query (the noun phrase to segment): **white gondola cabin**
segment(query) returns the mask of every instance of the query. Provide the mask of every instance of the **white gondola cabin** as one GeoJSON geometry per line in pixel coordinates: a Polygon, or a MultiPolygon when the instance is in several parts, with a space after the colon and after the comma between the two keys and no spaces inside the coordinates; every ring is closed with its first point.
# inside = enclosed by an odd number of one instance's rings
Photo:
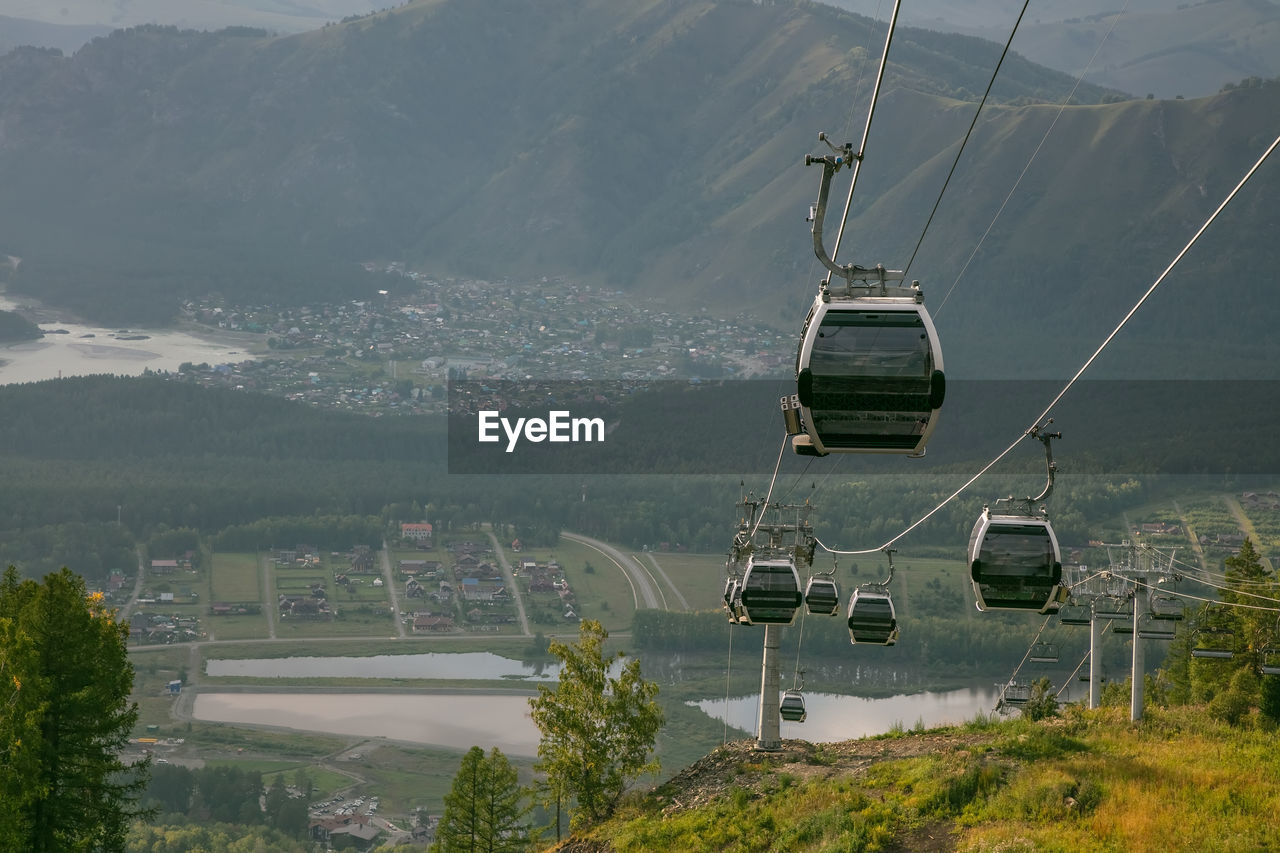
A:
{"type": "MultiPolygon", "coordinates": [[[[895,453],[922,456],[945,395],[942,355],[936,331],[917,291],[913,296],[831,296],[823,292],[814,302],[802,332],[796,367],[799,410],[804,433],[793,438],[793,449],[800,454],[821,455],[838,452],[895,453]]],[[[907,288],[892,288],[899,292],[911,294],[907,288]]]]}
{"type": "Polygon", "coordinates": [[[999,609],[1029,610],[1048,614],[1058,609],[1063,594],[1061,556],[1058,542],[1048,519],[1018,515],[994,515],[985,509],[973,528],[967,552],[978,610],[999,609]]]}
{"type": "Polygon", "coordinates": [[[814,576],[809,579],[804,594],[804,599],[808,614],[814,615],[834,615],[838,609],[840,600],[840,595],[838,586],[832,578],[824,576],[814,576]]]}
{"type": "Polygon", "coordinates": [[[795,689],[785,690],[779,708],[779,714],[783,720],[791,722],[804,722],[807,716],[802,692],[795,689]]]}
{"type": "Polygon", "coordinates": [[[758,559],[753,556],[748,561],[739,596],[740,605],[747,624],[791,624],[802,601],[800,582],[794,561],[787,559],[758,559]]]}
{"type": "Polygon", "coordinates": [[[876,586],[863,586],[855,590],[850,599],[847,614],[847,624],[852,644],[864,644],[894,645],[900,633],[892,600],[887,590],[876,586]]]}

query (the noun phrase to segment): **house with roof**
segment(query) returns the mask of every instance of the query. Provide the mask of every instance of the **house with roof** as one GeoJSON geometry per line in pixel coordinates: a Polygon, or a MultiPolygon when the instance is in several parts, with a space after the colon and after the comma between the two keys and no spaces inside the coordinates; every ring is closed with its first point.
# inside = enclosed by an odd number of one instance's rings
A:
{"type": "Polygon", "coordinates": [[[401,523],[401,537],[406,540],[411,541],[417,544],[431,547],[433,543],[433,525],[428,522],[422,522],[418,523],[401,523]]]}

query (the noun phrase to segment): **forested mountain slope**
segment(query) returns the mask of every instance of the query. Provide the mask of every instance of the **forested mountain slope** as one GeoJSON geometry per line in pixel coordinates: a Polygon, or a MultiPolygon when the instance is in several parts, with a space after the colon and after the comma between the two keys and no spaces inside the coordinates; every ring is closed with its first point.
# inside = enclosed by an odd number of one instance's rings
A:
{"type": "MultiPolygon", "coordinates": [[[[454,0],[424,0],[357,21],[282,39],[243,29],[208,35],[145,27],[94,41],[71,58],[26,49],[0,57],[0,249],[24,259],[9,286],[103,317],[157,319],[185,296],[216,291],[233,300],[314,300],[367,294],[372,285],[356,273],[358,260],[394,256],[441,271],[501,278],[563,273],[659,295],[686,307],[726,313],[752,307],[797,324],[817,274],[804,215],[816,191],[817,173],[800,165],[819,130],[856,142],[883,34],[880,24],[826,7],[709,0],[653,0],[619,9],[603,0],[470,4],[454,0]]],[[[1049,126],[1047,140],[964,276],[939,325],[1002,338],[994,352],[964,340],[955,357],[1013,366],[1047,334],[1082,345],[1160,269],[1271,139],[1280,86],[1256,86],[1197,101],[1098,103],[1118,97],[1084,85],[1060,119],[1055,113],[1074,80],[1010,56],[985,113],[912,270],[933,301],[947,291],[1049,126]]],[[[992,42],[903,28],[897,36],[841,259],[901,267],[910,254],[1000,49],[992,42]]],[[[1182,279],[1248,284],[1275,267],[1276,193],[1257,188],[1242,198],[1182,279]]],[[[1226,303],[1156,312],[1148,335],[1180,338],[1185,327],[1247,319],[1235,339],[1263,331],[1271,293],[1243,285],[1226,303]]],[[[1231,360],[1228,342],[1217,341],[1216,362],[1231,360]]]]}

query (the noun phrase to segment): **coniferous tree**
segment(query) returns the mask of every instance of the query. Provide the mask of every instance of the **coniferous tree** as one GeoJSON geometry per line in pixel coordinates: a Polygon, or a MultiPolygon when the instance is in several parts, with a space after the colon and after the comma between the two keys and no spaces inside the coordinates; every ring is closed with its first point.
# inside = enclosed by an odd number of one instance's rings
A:
{"type": "Polygon", "coordinates": [[[659,769],[653,754],[654,740],[663,723],[663,713],[656,701],[658,686],[641,678],[639,659],[627,660],[616,677],[608,674],[610,668],[622,653],[606,658],[602,646],[608,634],[598,621],[583,620],[578,642],[570,646],[553,641],[548,650],[563,663],[557,688],[539,685],[539,695],[531,699],[532,717],[541,732],[538,769],[547,773],[547,790],[577,803],[570,826],[596,822],[611,815],[630,782],[643,773],[659,769]]]}
{"type": "Polygon", "coordinates": [[[527,832],[522,820],[528,809],[522,805],[523,792],[519,785],[516,771],[504,754],[495,747],[487,757],[480,747],[474,745],[464,756],[450,792],[445,797],[445,808],[437,830],[437,839],[431,850],[435,853],[516,853],[526,848],[528,841],[527,832]]]}
{"type": "Polygon", "coordinates": [[[143,811],[135,804],[145,782],[146,765],[127,767],[118,757],[138,716],[136,705],[128,701],[134,673],[126,652],[127,627],[102,603],[100,594],[88,595],[82,579],[68,570],[49,575],[41,582],[21,581],[11,566],[0,583],[1,656],[11,668],[6,681],[16,688],[0,721],[0,751],[10,772],[0,774],[0,830],[19,842],[5,849],[42,853],[57,853],[68,850],[122,851],[130,822],[143,811]]]}

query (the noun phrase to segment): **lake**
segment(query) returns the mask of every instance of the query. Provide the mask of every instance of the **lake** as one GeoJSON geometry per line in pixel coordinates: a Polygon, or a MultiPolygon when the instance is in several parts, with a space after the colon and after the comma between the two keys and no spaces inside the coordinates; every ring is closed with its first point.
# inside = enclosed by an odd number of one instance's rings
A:
{"type": "MultiPolygon", "coordinates": [[[[39,324],[45,335],[42,339],[0,346],[0,385],[38,381],[66,376],[79,376],[95,374],[140,375],[147,369],[154,371],[175,371],[184,362],[216,364],[252,360],[253,356],[246,351],[248,336],[237,342],[234,336],[215,336],[201,337],[172,330],[110,329],[73,323],[53,322],[39,324]],[[50,333],[60,329],[67,333],[50,333]]],[[[12,310],[27,303],[0,294],[0,310],[12,310]]]]}
{"type": "Polygon", "coordinates": [[[529,714],[528,696],[508,694],[498,695],[472,694],[246,693],[214,693],[201,691],[194,701],[193,715],[196,720],[275,727],[362,737],[384,737],[396,740],[454,748],[463,751],[476,744],[487,750],[495,747],[512,756],[535,756],[540,735],[529,714]]]}
{"type": "MultiPolygon", "coordinates": [[[[495,746],[510,755],[535,756],[540,735],[529,716],[527,695],[466,693],[222,693],[201,691],[195,699],[193,715],[197,720],[264,726],[365,737],[379,737],[464,750],[475,744],[487,750],[495,746]]],[[[805,694],[808,719],[804,724],[782,722],[781,737],[802,739],[812,742],[830,742],[886,733],[898,725],[909,730],[920,720],[927,727],[967,721],[980,713],[990,713],[999,692],[993,687],[894,696],[876,699],[821,693],[805,694]]],[[[732,697],[727,705],[730,724],[749,732],[755,731],[758,696],[732,697]]],[[[716,720],[725,720],[725,699],[688,702],[716,720]]]]}
{"type": "MultiPolygon", "coordinates": [[[[1001,692],[993,687],[897,695],[880,699],[822,693],[804,693],[807,720],[803,723],[781,722],[780,734],[784,738],[795,738],[815,742],[833,742],[887,733],[899,726],[908,730],[920,722],[927,728],[962,723],[981,713],[991,713],[1001,692]]],[[[727,720],[729,725],[754,733],[757,725],[759,696],[755,694],[740,697],[709,699],[688,702],[719,721],[727,720]]]]}

